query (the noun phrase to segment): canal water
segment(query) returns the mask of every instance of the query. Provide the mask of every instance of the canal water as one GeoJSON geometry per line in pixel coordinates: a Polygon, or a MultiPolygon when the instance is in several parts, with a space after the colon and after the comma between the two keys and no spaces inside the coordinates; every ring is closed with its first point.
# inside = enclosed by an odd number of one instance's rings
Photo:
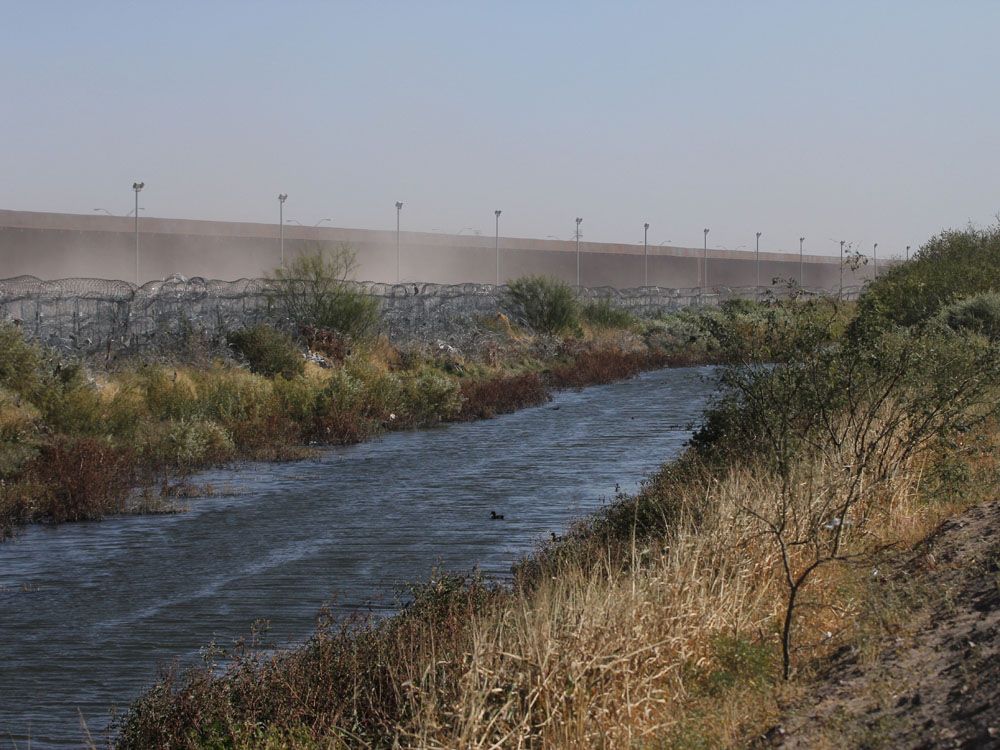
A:
{"type": "Polygon", "coordinates": [[[118,517],[94,523],[32,528],[0,546],[0,748],[81,747],[89,731],[100,747],[114,707],[121,709],[155,680],[159,669],[175,660],[193,664],[206,643],[230,644],[260,619],[269,620],[271,642],[291,644],[308,636],[321,606],[332,602],[334,610],[389,609],[400,584],[426,579],[435,566],[462,572],[478,566],[485,574],[503,576],[515,560],[613,497],[616,487],[633,492],[643,477],[680,451],[715,388],[712,368],[678,368],[647,373],[630,381],[559,394],[548,404],[491,420],[388,435],[376,442],[326,451],[316,460],[285,464],[258,464],[200,474],[195,481],[236,492],[188,501],[186,511],[171,515],[118,517]],[[505,520],[490,521],[491,510],[503,515],[505,520]]]}

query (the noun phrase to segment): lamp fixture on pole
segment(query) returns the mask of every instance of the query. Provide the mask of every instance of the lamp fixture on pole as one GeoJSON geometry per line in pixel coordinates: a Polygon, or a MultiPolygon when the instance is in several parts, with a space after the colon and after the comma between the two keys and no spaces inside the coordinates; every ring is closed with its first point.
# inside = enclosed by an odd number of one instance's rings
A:
{"type": "Polygon", "coordinates": [[[756,234],[755,257],[756,273],[756,280],[757,294],[759,297],[760,283],[760,270],[759,243],[762,233],[758,231],[756,234]]]}
{"type": "Polygon", "coordinates": [[[499,239],[499,219],[502,213],[503,212],[499,209],[494,210],[495,218],[495,249],[496,271],[495,286],[500,287],[500,262],[499,239]]]}
{"type": "Polygon", "coordinates": [[[703,269],[702,287],[706,289],[708,285],[707,266],[707,239],[710,229],[705,227],[703,230],[703,261],[702,265],[703,269]]]}
{"type": "Polygon", "coordinates": [[[404,203],[398,200],[395,204],[397,213],[396,232],[396,283],[400,283],[400,213],[404,203]]]}
{"type": "Polygon", "coordinates": [[[138,205],[139,197],[139,193],[144,187],[144,182],[134,182],[132,187],[135,194],[135,210],[134,221],[135,243],[135,281],[137,288],[140,284],[139,261],[139,209],[138,205]]]}
{"type": "Polygon", "coordinates": [[[580,225],[582,222],[582,217],[578,217],[575,219],[576,225],[575,237],[576,243],[576,285],[579,289],[581,283],[580,268],[580,225]]]}
{"type": "Polygon", "coordinates": [[[845,241],[841,240],[840,243],[840,271],[839,294],[839,298],[843,298],[843,280],[844,258],[844,249],[845,241]]]}
{"type": "Polygon", "coordinates": [[[644,287],[648,286],[648,230],[650,225],[649,222],[644,222],[644,267],[643,285],[644,287]]]}
{"type": "Polygon", "coordinates": [[[280,256],[280,264],[283,269],[285,266],[283,230],[284,225],[283,214],[283,207],[288,195],[283,193],[278,194],[279,208],[279,234],[280,256]]]}
{"type": "Polygon", "coordinates": [[[799,275],[799,285],[801,289],[804,285],[804,276],[803,253],[803,244],[806,237],[800,237],[799,240],[800,249],[799,256],[800,254],[799,275]]]}

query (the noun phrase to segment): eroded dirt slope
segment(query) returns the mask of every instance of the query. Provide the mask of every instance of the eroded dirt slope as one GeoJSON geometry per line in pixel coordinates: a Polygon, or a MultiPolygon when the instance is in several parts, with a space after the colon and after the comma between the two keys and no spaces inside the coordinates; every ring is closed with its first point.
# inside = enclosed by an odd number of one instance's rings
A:
{"type": "Polygon", "coordinates": [[[845,649],[834,661],[825,679],[818,681],[805,701],[794,709],[756,745],[789,748],[1000,748],[1000,500],[976,507],[949,521],[892,571],[920,604],[896,635],[881,643],[875,658],[862,658],[856,649],[845,649]]]}

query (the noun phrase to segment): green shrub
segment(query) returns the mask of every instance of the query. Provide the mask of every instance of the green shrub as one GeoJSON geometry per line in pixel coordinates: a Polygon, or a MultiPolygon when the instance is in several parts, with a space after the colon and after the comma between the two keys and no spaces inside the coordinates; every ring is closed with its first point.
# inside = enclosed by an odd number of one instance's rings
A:
{"type": "Polygon", "coordinates": [[[761,688],[774,674],[774,655],[769,645],[733,635],[717,634],[712,638],[712,655],[710,671],[704,672],[699,686],[710,695],[720,695],[726,691],[737,687],[744,688],[761,688]]]}
{"type": "Polygon", "coordinates": [[[415,373],[403,373],[400,378],[401,384],[400,393],[402,397],[399,405],[400,415],[405,424],[412,426],[427,426],[452,418],[458,414],[461,408],[461,391],[457,381],[430,367],[423,367],[415,373]]]}
{"type": "Polygon", "coordinates": [[[235,368],[218,367],[207,371],[199,371],[195,373],[198,408],[198,414],[227,426],[235,422],[260,420],[266,413],[275,411],[275,402],[271,382],[264,378],[235,368]]]}
{"type": "Polygon", "coordinates": [[[154,418],[176,420],[195,418],[201,415],[195,383],[182,371],[175,370],[171,371],[158,366],[147,365],[139,369],[134,376],[140,397],[154,418]]]}
{"type": "Polygon", "coordinates": [[[225,429],[214,422],[202,420],[183,420],[169,424],[157,451],[160,458],[169,464],[184,470],[192,470],[208,464],[219,463],[227,460],[232,457],[234,450],[233,441],[225,429]]]}
{"type": "Polygon", "coordinates": [[[506,312],[514,318],[536,331],[549,334],[561,333],[579,325],[579,306],[573,289],[566,283],[550,277],[541,276],[521,277],[510,282],[505,292],[502,304],[506,312]]]}
{"type": "Polygon", "coordinates": [[[41,436],[39,432],[39,413],[32,405],[4,388],[0,386],[0,480],[14,476],[37,454],[41,436]]]}
{"type": "Polygon", "coordinates": [[[341,245],[331,249],[320,246],[312,252],[300,255],[291,260],[287,268],[278,269],[272,273],[271,300],[277,311],[298,329],[309,326],[332,331],[356,338],[367,338],[377,329],[380,319],[379,303],[376,297],[352,286],[348,281],[356,267],[355,253],[349,246],[341,245]]]}
{"type": "Polygon", "coordinates": [[[943,321],[952,329],[958,331],[964,330],[981,334],[993,341],[1000,339],[1000,294],[994,293],[987,293],[957,302],[945,308],[940,314],[943,321]]]}
{"type": "Polygon", "coordinates": [[[630,312],[614,305],[609,299],[602,299],[587,304],[583,309],[582,313],[585,320],[593,326],[607,328],[619,328],[623,329],[635,327],[638,323],[638,319],[630,312]]]}
{"type": "Polygon", "coordinates": [[[269,377],[280,375],[288,379],[304,373],[304,359],[290,336],[264,323],[251,328],[247,328],[229,333],[227,339],[233,348],[247,363],[253,372],[269,377]]]}
{"type": "Polygon", "coordinates": [[[961,231],[949,231],[931,238],[909,262],[893,266],[868,285],[859,302],[858,318],[851,330],[855,337],[864,332],[892,325],[911,325],[931,319],[943,308],[960,299],[981,293],[1000,291],[1000,224],[984,230],[972,228],[961,231]]]}
{"type": "Polygon", "coordinates": [[[25,340],[20,329],[8,323],[0,323],[0,385],[5,386],[22,395],[29,395],[37,385],[43,361],[42,350],[37,346],[25,340]]]}
{"type": "Polygon", "coordinates": [[[319,396],[323,389],[323,384],[310,378],[299,378],[289,379],[279,376],[273,380],[272,387],[278,410],[296,423],[301,425],[308,431],[316,415],[319,396]]]}

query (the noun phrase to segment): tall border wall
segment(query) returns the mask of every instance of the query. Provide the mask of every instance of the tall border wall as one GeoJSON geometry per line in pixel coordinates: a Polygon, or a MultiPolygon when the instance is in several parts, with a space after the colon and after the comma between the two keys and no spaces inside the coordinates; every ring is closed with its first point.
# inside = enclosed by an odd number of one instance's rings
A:
{"type": "MultiPolygon", "coordinates": [[[[124,217],[12,211],[0,210],[0,278],[29,275],[44,279],[83,277],[136,280],[136,246],[133,219],[124,217]]],[[[142,218],[139,223],[139,282],[165,279],[175,274],[210,279],[261,278],[280,264],[279,226],[266,224],[142,218]]],[[[580,285],[587,287],[635,288],[645,284],[673,289],[700,286],[746,287],[756,284],[757,268],[753,252],[709,250],[706,265],[700,248],[650,246],[645,256],[642,245],[580,242],[580,285]]],[[[453,284],[494,282],[496,274],[495,237],[403,232],[399,236],[400,282],[453,284]]],[[[355,277],[385,282],[396,282],[396,232],[386,231],[286,225],[283,233],[286,258],[325,244],[348,244],[356,251],[359,266],[355,277]]],[[[577,261],[575,241],[499,237],[501,281],[529,274],[546,274],[576,284],[577,261]]],[[[797,253],[760,252],[760,279],[766,285],[776,278],[796,280],[802,287],[838,289],[841,285],[839,257],[805,255],[800,261],[797,253]]],[[[862,284],[872,270],[865,267],[856,272],[845,268],[843,286],[862,284]]]]}

